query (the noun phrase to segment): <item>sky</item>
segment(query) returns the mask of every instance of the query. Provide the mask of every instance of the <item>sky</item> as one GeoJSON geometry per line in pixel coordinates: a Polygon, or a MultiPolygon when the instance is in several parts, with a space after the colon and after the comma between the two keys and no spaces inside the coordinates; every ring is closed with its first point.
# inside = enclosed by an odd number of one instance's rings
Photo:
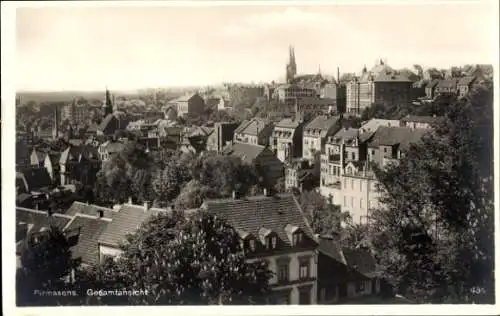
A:
{"type": "Polygon", "coordinates": [[[322,74],[336,74],[338,66],[341,73],[358,72],[366,65],[371,68],[377,59],[384,58],[392,68],[410,67],[414,64],[431,67],[446,68],[455,65],[496,62],[492,33],[496,26],[495,6],[480,1],[475,3],[444,3],[433,5],[351,5],[330,3],[326,5],[291,5],[285,2],[281,5],[193,6],[92,7],[64,6],[31,8],[18,8],[16,14],[16,87],[18,91],[69,90],[101,90],[106,86],[112,89],[136,89],[150,87],[217,84],[223,82],[252,82],[284,80],[289,45],[294,45],[298,73],[317,73],[320,66],[322,74]]]}

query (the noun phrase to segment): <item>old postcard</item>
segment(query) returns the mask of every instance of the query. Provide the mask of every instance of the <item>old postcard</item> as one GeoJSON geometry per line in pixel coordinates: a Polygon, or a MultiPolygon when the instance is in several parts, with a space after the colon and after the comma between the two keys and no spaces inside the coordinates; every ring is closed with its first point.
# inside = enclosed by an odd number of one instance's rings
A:
{"type": "Polygon", "coordinates": [[[4,257],[12,258],[4,273],[4,306],[10,304],[16,314],[58,313],[61,307],[86,307],[70,313],[98,313],[107,306],[128,313],[138,313],[134,306],[153,313],[317,315],[346,314],[494,314],[496,305],[495,276],[495,218],[494,163],[498,97],[498,2],[491,1],[422,3],[410,2],[251,2],[93,2],[2,3],[2,175],[4,257]]]}

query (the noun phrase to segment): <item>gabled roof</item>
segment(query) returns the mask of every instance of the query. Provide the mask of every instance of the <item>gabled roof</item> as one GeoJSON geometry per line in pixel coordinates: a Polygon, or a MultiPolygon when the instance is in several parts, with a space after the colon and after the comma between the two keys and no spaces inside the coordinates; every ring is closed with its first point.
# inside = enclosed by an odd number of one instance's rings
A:
{"type": "Polygon", "coordinates": [[[380,126],[375,133],[369,144],[369,147],[387,146],[391,146],[398,145],[402,147],[408,146],[410,143],[414,143],[419,141],[423,135],[429,131],[425,129],[413,129],[402,127],[390,127],[380,126]]]}
{"type": "Polygon", "coordinates": [[[425,88],[427,89],[427,88],[431,89],[436,87],[439,84],[440,80],[438,79],[434,79],[432,80],[428,83],[427,84],[425,88]]]}
{"type": "Polygon", "coordinates": [[[117,212],[115,210],[91,204],[87,204],[79,201],[75,201],[65,213],[66,215],[73,216],[77,214],[82,214],[97,217],[99,216],[99,211],[103,211],[103,217],[112,219],[117,212]]]}
{"type": "Polygon", "coordinates": [[[264,129],[270,125],[272,125],[272,122],[269,122],[265,120],[259,119],[252,119],[249,124],[244,127],[239,133],[243,133],[245,134],[258,136],[258,133],[261,133],[264,129]]]}
{"type": "Polygon", "coordinates": [[[17,174],[17,177],[23,179],[28,190],[30,191],[42,188],[43,187],[51,187],[52,183],[50,176],[46,168],[42,167],[41,168],[35,167],[30,167],[22,170],[17,174]]]}
{"type": "Polygon", "coordinates": [[[274,125],[277,127],[295,129],[299,126],[301,122],[290,118],[287,118],[283,119],[274,125]]]}
{"type": "Polygon", "coordinates": [[[82,146],[70,146],[63,151],[60,156],[59,163],[64,164],[72,160],[78,162],[83,158],[90,159],[97,159],[98,155],[97,149],[95,147],[88,145],[84,145],[82,146]]]}
{"type": "Polygon", "coordinates": [[[331,117],[324,115],[320,115],[316,117],[311,121],[311,122],[304,127],[304,130],[307,131],[318,130],[322,133],[322,137],[327,136],[326,133],[337,124],[341,123],[340,122],[340,118],[338,117],[331,117]]]}
{"type": "Polygon", "coordinates": [[[243,143],[235,143],[231,146],[226,148],[224,152],[225,154],[240,157],[244,161],[248,163],[252,163],[267,147],[259,145],[254,145],[243,143]]]}
{"type": "Polygon", "coordinates": [[[353,128],[341,128],[337,133],[332,136],[331,141],[335,142],[343,140],[353,139],[358,137],[359,135],[359,129],[353,128]]]}
{"type": "Polygon", "coordinates": [[[467,85],[467,86],[474,82],[476,79],[476,77],[474,76],[465,76],[467,77],[463,77],[458,81],[458,85],[467,85]]]}
{"type": "Polygon", "coordinates": [[[237,133],[241,133],[246,127],[247,126],[250,124],[251,120],[244,120],[235,130],[234,132],[237,133]]]}
{"type": "Polygon", "coordinates": [[[32,156],[34,154],[39,162],[44,160],[47,154],[47,151],[42,150],[38,148],[34,148],[32,152],[32,156]]]}
{"type": "Polygon", "coordinates": [[[361,249],[343,248],[342,251],[347,265],[355,270],[360,273],[370,278],[377,274],[377,268],[375,259],[370,250],[366,249],[361,249]]]}
{"type": "Polygon", "coordinates": [[[33,233],[40,232],[41,229],[45,228],[49,228],[50,226],[54,226],[62,230],[69,222],[72,218],[71,216],[55,213],[49,216],[47,212],[19,207],[16,207],[16,224],[23,222],[34,226],[28,226],[28,233],[33,233]]]}
{"type": "Polygon", "coordinates": [[[345,259],[342,252],[342,249],[339,244],[331,238],[320,237],[318,238],[319,246],[319,251],[341,263],[346,264],[345,259]]]}
{"type": "Polygon", "coordinates": [[[65,231],[71,231],[76,230],[79,232],[78,237],[78,242],[71,248],[73,260],[74,259],[80,258],[83,264],[94,265],[99,262],[99,254],[98,237],[106,228],[110,222],[105,220],[83,215],[76,215],[71,221],[65,229],[65,231]]]}
{"type": "Polygon", "coordinates": [[[98,130],[103,131],[105,131],[110,123],[114,120],[116,120],[116,116],[115,118],[114,114],[108,114],[100,124],[99,123],[98,130]]]}
{"type": "Polygon", "coordinates": [[[438,119],[438,117],[428,116],[412,116],[408,115],[408,116],[401,119],[401,121],[406,122],[411,122],[426,123],[431,124],[437,121],[438,119]]]}
{"type": "Polygon", "coordinates": [[[158,214],[160,212],[150,209],[145,211],[144,206],[124,204],[120,206],[119,211],[114,215],[112,220],[103,231],[98,240],[100,243],[111,246],[118,247],[121,242],[125,242],[126,235],[136,232],[140,225],[145,222],[153,216],[158,214]]]}
{"type": "Polygon", "coordinates": [[[234,228],[246,232],[258,237],[263,230],[275,232],[284,247],[291,247],[291,242],[285,229],[287,225],[297,226],[315,244],[313,232],[307,223],[298,203],[292,194],[286,194],[268,197],[266,196],[259,196],[242,199],[232,199],[210,200],[205,201],[201,208],[212,214],[223,218],[234,228]]]}

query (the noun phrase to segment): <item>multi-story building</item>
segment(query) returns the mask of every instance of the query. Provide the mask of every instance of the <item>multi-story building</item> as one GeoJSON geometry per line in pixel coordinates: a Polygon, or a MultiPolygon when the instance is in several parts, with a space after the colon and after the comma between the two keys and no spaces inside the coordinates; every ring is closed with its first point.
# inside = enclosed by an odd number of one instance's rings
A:
{"type": "Polygon", "coordinates": [[[238,123],[220,122],[214,124],[214,129],[209,135],[207,141],[207,151],[214,151],[218,153],[222,152],[225,146],[232,142],[234,136],[234,132],[239,125],[238,123]]]}
{"type": "Polygon", "coordinates": [[[458,79],[456,78],[449,78],[451,79],[440,80],[435,89],[435,94],[438,95],[442,94],[455,95],[457,94],[457,87],[458,79]]]}
{"type": "Polygon", "coordinates": [[[125,144],[123,142],[119,141],[107,141],[98,146],[98,151],[99,157],[102,162],[104,162],[109,160],[115,155],[121,152],[125,148],[125,144]]]}
{"type": "Polygon", "coordinates": [[[201,209],[224,219],[236,230],[240,237],[248,260],[262,259],[267,261],[270,269],[274,274],[270,280],[270,284],[274,293],[272,301],[279,304],[317,304],[317,254],[318,244],[315,239],[312,229],[306,221],[298,202],[293,195],[285,195],[271,196],[267,190],[264,196],[251,197],[240,199],[210,200],[205,201],[201,209]]]}
{"type": "Polygon", "coordinates": [[[429,99],[435,99],[433,98],[437,95],[435,93],[437,85],[438,85],[440,80],[438,79],[433,79],[432,81],[428,82],[426,86],[425,87],[425,96],[429,99]]]}
{"type": "Polygon", "coordinates": [[[412,116],[408,115],[400,120],[400,126],[415,129],[428,129],[432,128],[432,125],[439,119],[435,116],[412,116]]]}
{"type": "Polygon", "coordinates": [[[311,161],[315,160],[314,154],[323,152],[324,147],[327,137],[331,136],[338,131],[341,127],[341,118],[333,116],[320,115],[315,118],[304,127],[302,150],[303,150],[302,157],[311,161]]]}
{"type": "Polygon", "coordinates": [[[317,93],[315,89],[303,87],[293,84],[285,84],[277,87],[274,91],[273,98],[278,100],[278,102],[283,103],[294,103],[297,98],[305,98],[309,97],[310,98],[314,97],[315,98],[317,97],[317,93]]]}
{"type": "Polygon", "coordinates": [[[80,183],[84,185],[89,185],[94,183],[98,171],[100,170],[101,164],[97,150],[91,146],[70,146],[61,153],[59,161],[60,169],[61,185],[73,184],[80,183]]]}
{"type": "Polygon", "coordinates": [[[458,97],[461,98],[465,97],[470,91],[475,81],[476,83],[476,77],[472,76],[461,77],[457,84],[458,93],[458,97]]]}
{"type": "Polygon", "coordinates": [[[301,157],[302,153],[302,137],[304,122],[287,118],[275,124],[270,143],[272,149],[280,161],[285,162],[289,161],[294,158],[301,157]]]}
{"type": "Polygon", "coordinates": [[[181,116],[180,117],[193,114],[196,115],[202,114],[205,108],[204,99],[197,93],[193,93],[195,94],[191,94],[183,96],[168,102],[166,107],[173,107],[176,111],[177,116],[181,116]]]}
{"type": "Polygon", "coordinates": [[[365,122],[361,125],[360,130],[362,133],[367,132],[373,132],[377,130],[379,126],[396,127],[400,126],[400,121],[398,120],[393,120],[383,119],[373,118],[365,122]]]}
{"type": "Polygon", "coordinates": [[[411,90],[412,82],[405,73],[398,72],[381,62],[369,71],[365,67],[362,72],[361,76],[354,79],[347,83],[346,90],[346,102],[347,112],[355,115],[359,115],[367,108],[375,104],[380,104],[389,106],[399,104],[410,104],[412,97],[411,90]]]}
{"type": "Polygon", "coordinates": [[[264,146],[269,144],[269,139],[271,135],[274,128],[274,123],[263,119],[255,118],[253,119],[244,121],[235,129],[234,134],[234,142],[251,144],[254,145],[260,145],[264,146]]]}
{"type": "Polygon", "coordinates": [[[300,98],[296,98],[292,111],[296,117],[305,118],[312,118],[319,115],[337,114],[337,100],[329,98],[305,97],[300,98]]]}
{"type": "Polygon", "coordinates": [[[297,159],[287,164],[285,168],[285,188],[288,190],[293,188],[297,189],[301,192],[311,190],[319,186],[319,174],[317,174],[317,170],[316,166],[310,164],[308,160],[301,159],[297,159]]]}

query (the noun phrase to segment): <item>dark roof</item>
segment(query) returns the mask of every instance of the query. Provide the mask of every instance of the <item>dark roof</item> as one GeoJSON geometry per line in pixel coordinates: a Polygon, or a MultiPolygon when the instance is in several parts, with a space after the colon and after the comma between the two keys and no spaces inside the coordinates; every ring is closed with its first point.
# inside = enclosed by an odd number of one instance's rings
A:
{"type": "Polygon", "coordinates": [[[21,222],[34,225],[29,229],[28,233],[32,233],[39,232],[43,228],[49,228],[50,226],[54,226],[62,230],[69,222],[71,219],[71,217],[66,215],[55,213],[50,216],[46,212],[18,207],[16,207],[16,223],[18,224],[21,222]]]}
{"type": "Polygon", "coordinates": [[[331,238],[326,238],[321,236],[318,238],[319,244],[319,251],[332,258],[339,262],[344,263],[345,265],[345,260],[343,257],[342,250],[339,244],[331,238]]]}
{"type": "Polygon", "coordinates": [[[434,79],[428,83],[425,88],[429,88],[430,89],[434,88],[439,84],[440,80],[436,79],[434,79]]]}
{"type": "Polygon", "coordinates": [[[361,248],[357,249],[347,248],[343,248],[342,251],[347,265],[355,270],[360,273],[368,277],[373,277],[377,272],[377,268],[375,259],[370,250],[361,248]]]}
{"type": "Polygon", "coordinates": [[[305,130],[320,130],[324,132],[328,131],[331,128],[336,124],[339,123],[340,119],[339,117],[329,117],[325,115],[320,115],[316,117],[310,122],[310,123],[305,126],[305,130]]]}
{"type": "Polygon", "coordinates": [[[448,88],[452,89],[456,88],[458,79],[447,79],[445,80],[440,80],[437,86],[439,88],[448,88]]]}
{"type": "Polygon", "coordinates": [[[37,148],[33,149],[33,153],[37,156],[36,157],[38,160],[40,162],[44,160],[47,154],[47,151],[42,150],[37,148]]]}
{"type": "Polygon", "coordinates": [[[108,221],[92,217],[76,215],[66,228],[65,231],[79,230],[78,241],[71,249],[73,259],[81,258],[83,264],[96,265],[99,261],[99,254],[98,237],[105,229],[110,222],[108,221]]]}
{"type": "Polygon", "coordinates": [[[390,74],[383,72],[380,73],[380,74],[375,77],[374,82],[407,82],[409,83],[413,81],[411,80],[410,80],[406,74],[400,73],[402,74],[398,74],[390,73],[390,74]]]}
{"type": "Polygon", "coordinates": [[[248,234],[252,234],[257,240],[264,231],[269,232],[269,230],[277,234],[278,237],[285,247],[291,247],[291,242],[286,227],[291,227],[296,226],[308,236],[310,240],[315,242],[313,233],[305,218],[299,205],[294,196],[290,194],[265,197],[267,196],[259,196],[242,199],[232,199],[210,200],[205,201],[201,208],[212,214],[222,217],[234,228],[248,234]]]}
{"type": "Polygon", "coordinates": [[[249,125],[251,121],[249,120],[244,120],[235,130],[234,132],[237,133],[241,133],[246,127],[247,126],[249,125]]]}
{"type": "Polygon", "coordinates": [[[265,150],[265,146],[258,145],[254,145],[243,143],[235,143],[229,147],[225,150],[225,154],[231,155],[239,157],[244,161],[249,163],[253,162],[255,158],[256,158],[265,150]]]}
{"type": "Polygon", "coordinates": [[[282,120],[275,124],[275,127],[288,128],[292,129],[296,129],[300,124],[300,122],[296,120],[294,120],[290,118],[286,118],[282,120]]]}
{"type": "Polygon", "coordinates": [[[353,128],[341,128],[337,133],[333,135],[332,139],[334,142],[337,138],[340,142],[340,140],[344,140],[351,139],[358,137],[360,133],[359,134],[359,129],[353,128]]]}
{"type": "Polygon", "coordinates": [[[248,125],[244,127],[240,133],[244,133],[250,135],[257,135],[261,132],[272,123],[265,120],[259,119],[252,119],[248,125]]]}
{"type": "Polygon", "coordinates": [[[70,146],[62,152],[60,157],[59,162],[65,164],[70,160],[79,161],[83,158],[88,159],[98,159],[98,152],[96,148],[92,146],[88,145],[84,145],[82,146],[70,146]]]}
{"type": "Polygon", "coordinates": [[[113,217],[112,221],[106,227],[99,238],[99,242],[111,246],[119,246],[120,242],[124,242],[127,234],[134,233],[140,226],[144,222],[159,212],[150,209],[146,211],[143,206],[137,205],[122,204],[118,212],[113,217]]]}
{"type": "Polygon", "coordinates": [[[99,206],[91,204],[87,204],[82,202],[75,201],[65,213],[66,215],[73,216],[79,213],[82,214],[96,217],[99,216],[99,211],[103,211],[103,216],[106,218],[113,218],[114,214],[118,213],[112,209],[99,206]]]}
{"type": "Polygon", "coordinates": [[[407,147],[410,143],[414,143],[421,139],[424,134],[429,131],[425,129],[413,129],[402,127],[392,127],[380,126],[375,132],[375,134],[369,144],[370,147],[387,146],[391,146],[398,145],[401,147],[407,147]]]}
{"type": "Polygon", "coordinates": [[[467,77],[463,77],[458,81],[458,85],[469,85],[476,80],[476,77],[474,76],[465,76],[467,77]]]}
{"type": "Polygon", "coordinates": [[[30,167],[32,168],[27,168],[21,171],[21,176],[26,182],[29,191],[34,190],[44,187],[48,187],[52,185],[52,181],[48,172],[46,168],[43,167],[39,168],[30,167]]]}

